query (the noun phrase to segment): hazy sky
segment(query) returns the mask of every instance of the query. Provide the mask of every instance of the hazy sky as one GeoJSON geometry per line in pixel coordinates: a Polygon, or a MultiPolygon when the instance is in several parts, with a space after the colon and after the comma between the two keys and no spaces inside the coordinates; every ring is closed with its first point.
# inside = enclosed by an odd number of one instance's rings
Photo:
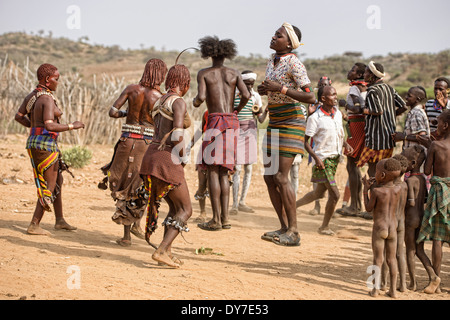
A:
{"type": "Polygon", "coordinates": [[[46,36],[50,30],[54,37],[65,37],[75,40],[87,35],[90,44],[118,45],[124,48],[147,48],[153,46],[157,49],[178,50],[197,45],[198,39],[206,35],[216,35],[220,38],[232,38],[236,43],[240,55],[259,54],[265,57],[272,53],[269,42],[276,29],[285,21],[297,26],[302,32],[304,45],[298,51],[311,58],[319,58],[349,51],[361,51],[366,58],[374,55],[401,52],[436,52],[450,48],[448,33],[448,22],[450,10],[450,0],[324,0],[320,1],[286,0],[222,0],[146,0],[50,0],[46,1],[16,0],[10,1],[0,0],[0,34],[15,31],[36,32],[44,30],[46,36]]]}

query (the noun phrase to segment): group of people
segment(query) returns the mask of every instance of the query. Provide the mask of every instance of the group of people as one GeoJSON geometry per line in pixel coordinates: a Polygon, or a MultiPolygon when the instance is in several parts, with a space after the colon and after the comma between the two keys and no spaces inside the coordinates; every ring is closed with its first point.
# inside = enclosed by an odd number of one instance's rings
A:
{"type": "MultiPolygon", "coordinates": [[[[347,75],[350,85],[347,99],[338,101],[336,90],[327,76],[319,80],[316,97],[305,67],[293,51],[301,45],[302,34],[298,28],[285,22],[275,33],[270,42],[270,48],[275,52],[268,62],[264,81],[254,90],[257,75],[249,69],[241,72],[224,65],[226,59],[233,59],[237,53],[236,45],[231,39],[221,40],[215,36],[206,36],[198,41],[202,58],[211,59],[212,65],[199,71],[197,76],[198,92],[191,104],[198,109],[205,101],[207,108],[202,117],[201,132],[192,138],[188,132],[191,122],[184,96],[190,88],[190,73],[186,66],[177,63],[169,69],[161,59],[149,59],[139,83],[127,86],[108,111],[111,118],[126,118],[111,161],[101,168],[106,177],[98,186],[110,190],[116,206],[112,220],[124,226],[124,236],[116,241],[121,246],[131,246],[131,234],[144,239],[156,249],[151,258],[161,264],[177,268],[184,263],[171,252],[172,243],[180,233],[189,231],[187,223],[192,215],[192,206],[184,171],[193,144],[201,137],[201,148],[196,166],[200,184],[194,198],[200,201],[201,213],[196,219],[198,228],[208,231],[231,229],[229,215],[239,211],[254,212],[245,201],[257,155],[256,120],[262,123],[269,115],[269,121],[262,145],[265,185],[281,227],[264,233],[260,238],[281,246],[300,246],[296,209],[328,195],[322,224],[318,230],[320,234],[334,235],[329,225],[340,196],[335,176],[338,165],[346,155],[350,204],[336,211],[342,215],[361,216],[373,220],[372,245],[375,265],[383,270],[382,284],[388,269],[391,281],[390,296],[396,296],[396,276],[400,273],[400,290],[404,289],[406,265],[411,278],[410,288],[416,289],[414,255],[418,256],[429,274],[430,282],[425,291],[429,293],[439,291],[442,242],[450,243],[449,204],[450,168],[446,161],[450,151],[450,123],[449,80],[442,77],[435,80],[435,98],[422,105],[427,93],[421,86],[411,87],[404,101],[394,89],[382,80],[386,76],[383,66],[371,61],[367,66],[356,62],[347,75]],[[297,185],[289,178],[307,152],[312,163],[312,177],[313,189],[296,200],[297,185]],[[163,222],[164,234],[162,242],[156,246],[150,240],[158,225],[159,208],[163,198],[168,203],[169,211],[163,222]],[[396,132],[397,117],[406,111],[410,107],[403,132],[396,132]],[[424,240],[433,240],[433,263],[428,259],[423,248],[424,240]],[[207,196],[211,202],[212,218],[207,221],[204,208],[207,196]],[[404,141],[401,154],[393,155],[395,142],[404,141]],[[362,177],[360,168],[367,164],[369,177],[362,177]],[[241,194],[239,198],[240,174],[243,168],[244,174],[241,194]],[[262,95],[267,95],[268,104],[264,109],[261,100],[262,95]],[[144,215],[146,219],[144,230],[139,226],[144,215]],[[233,198],[230,211],[230,188],[233,198]],[[160,89],[164,81],[165,93],[160,89]],[[121,110],[127,102],[128,110],[121,110]]],[[[60,123],[61,111],[52,92],[56,90],[60,73],[55,66],[44,64],[37,71],[39,86],[24,99],[15,117],[18,122],[31,129],[26,147],[32,163],[38,196],[35,212],[27,232],[31,234],[47,234],[39,225],[45,211],[55,210],[56,221],[55,228],[74,230],[63,218],[61,197],[62,171],[66,168],[57,145],[57,137],[60,132],[85,128],[81,121],[65,124],[60,123]]],[[[377,286],[371,294],[379,294],[377,286]]]]}

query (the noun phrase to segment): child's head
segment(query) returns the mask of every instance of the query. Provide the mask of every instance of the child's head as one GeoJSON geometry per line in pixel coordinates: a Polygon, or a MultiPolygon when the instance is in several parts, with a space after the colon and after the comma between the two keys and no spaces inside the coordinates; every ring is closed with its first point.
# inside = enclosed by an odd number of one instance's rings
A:
{"type": "Polygon", "coordinates": [[[414,145],[410,147],[409,147],[402,151],[402,155],[405,156],[408,161],[408,166],[407,171],[410,171],[416,168],[420,168],[426,158],[425,148],[419,145],[414,145]]]}
{"type": "Polygon", "coordinates": [[[326,106],[335,106],[337,103],[337,93],[334,87],[333,87],[329,85],[327,86],[323,86],[319,87],[317,95],[317,98],[319,102],[326,106]]]}
{"type": "Polygon", "coordinates": [[[426,91],[422,86],[414,86],[409,89],[405,97],[406,105],[413,107],[417,106],[419,104],[427,98],[426,91]]]}
{"type": "Polygon", "coordinates": [[[198,41],[200,48],[202,58],[210,58],[208,57],[214,58],[225,59],[225,58],[229,59],[233,59],[237,54],[237,50],[236,45],[234,41],[230,39],[219,40],[218,36],[205,36],[198,41]]]}
{"type": "Polygon", "coordinates": [[[401,169],[401,165],[399,161],[393,158],[389,158],[387,159],[383,159],[378,162],[376,166],[376,170],[375,177],[377,183],[381,185],[386,183],[392,181],[400,175],[401,169]]]}
{"type": "Polygon", "coordinates": [[[438,116],[437,121],[437,134],[440,136],[445,136],[449,133],[450,123],[450,109],[446,109],[438,116]]]}
{"type": "Polygon", "coordinates": [[[359,63],[355,63],[351,70],[348,72],[347,77],[348,80],[351,81],[359,79],[363,79],[366,66],[365,64],[361,63],[357,62],[359,63]]]}
{"type": "Polygon", "coordinates": [[[330,78],[326,76],[324,76],[319,79],[317,87],[319,88],[325,86],[331,86],[332,82],[330,78]]]}
{"type": "Polygon", "coordinates": [[[401,168],[400,176],[406,173],[408,168],[409,162],[407,158],[403,155],[401,154],[397,154],[392,157],[393,158],[400,162],[401,168]]]}

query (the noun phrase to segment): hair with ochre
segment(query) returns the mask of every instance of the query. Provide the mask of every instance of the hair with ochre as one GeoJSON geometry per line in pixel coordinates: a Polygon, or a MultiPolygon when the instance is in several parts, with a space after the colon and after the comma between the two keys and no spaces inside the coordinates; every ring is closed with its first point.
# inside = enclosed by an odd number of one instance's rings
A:
{"type": "Polygon", "coordinates": [[[165,62],[159,59],[150,59],[146,64],[142,77],[139,84],[145,87],[154,88],[164,82],[165,77],[167,73],[167,66],[165,62]]]}
{"type": "Polygon", "coordinates": [[[37,70],[37,77],[38,81],[44,80],[47,76],[52,76],[58,69],[53,65],[49,64],[45,63],[47,64],[42,64],[37,70]]]}
{"type": "Polygon", "coordinates": [[[181,89],[183,89],[190,85],[190,73],[188,69],[185,65],[178,64],[173,66],[169,69],[166,79],[165,84],[166,91],[172,88],[178,87],[181,89]]]}

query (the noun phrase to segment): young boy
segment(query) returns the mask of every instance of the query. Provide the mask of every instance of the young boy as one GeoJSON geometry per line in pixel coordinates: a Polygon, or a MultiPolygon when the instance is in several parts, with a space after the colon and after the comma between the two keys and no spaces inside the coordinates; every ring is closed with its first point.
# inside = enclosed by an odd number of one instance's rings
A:
{"type": "MultiPolygon", "coordinates": [[[[406,260],[406,255],[404,243],[405,233],[405,210],[408,193],[408,187],[403,178],[408,168],[409,163],[406,157],[400,154],[395,154],[392,158],[398,160],[401,166],[401,171],[399,176],[395,178],[394,185],[398,186],[400,189],[398,206],[396,211],[397,231],[397,252],[396,256],[398,265],[400,284],[398,290],[401,292],[405,292],[407,288],[406,283],[406,271],[407,267],[406,260]]],[[[382,273],[381,289],[385,288],[387,281],[387,274],[388,268],[385,260],[383,264],[382,273]]]]}
{"type": "MultiPolygon", "coordinates": [[[[372,244],[373,256],[373,263],[380,271],[383,263],[384,253],[386,249],[386,260],[389,268],[390,278],[390,288],[388,295],[393,298],[397,297],[396,290],[396,286],[398,270],[396,255],[397,239],[397,226],[396,211],[399,199],[400,188],[394,184],[394,179],[400,175],[401,167],[400,163],[394,159],[390,158],[380,160],[376,166],[375,178],[368,180],[365,176],[363,179],[363,192],[365,209],[373,214],[372,244]],[[376,180],[377,186],[372,189],[371,187],[376,180]],[[369,189],[371,189],[370,198],[368,193],[369,189]]],[[[379,288],[376,285],[370,293],[371,296],[375,297],[379,295],[379,288]]],[[[379,283],[379,276],[375,280],[375,284],[379,283]]]]}
{"type": "MultiPolygon", "coordinates": [[[[426,176],[434,173],[430,181],[431,185],[417,242],[420,243],[426,240],[432,240],[433,244],[432,251],[433,255],[432,260],[433,260],[432,267],[439,278],[442,260],[442,248],[443,242],[450,243],[450,163],[448,160],[450,157],[450,110],[445,110],[437,117],[437,134],[443,138],[432,142],[428,152],[424,172],[426,176]]],[[[431,283],[425,289],[425,293],[431,293],[438,292],[440,280],[431,283]]]]}
{"type": "Polygon", "coordinates": [[[416,86],[410,88],[405,98],[406,103],[411,109],[408,113],[405,122],[404,132],[394,132],[393,137],[396,142],[403,141],[403,149],[404,149],[416,144],[419,145],[416,136],[421,135],[430,136],[430,129],[428,119],[424,109],[421,102],[426,99],[426,92],[424,88],[420,86],[416,86]]]}
{"type": "Polygon", "coordinates": [[[329,235],[334,235],[334,231],[329,228],[329,224],[339,198],[339,191],[334,178],[339,161],[342,155],[343,147],[349,152],[354,151],[344,141],[344,132],[342,124],[342,114],[336,106],[337,100],[337,94],[335,88],[331,86],[324,86],[319,88],[318,93],[318,100],[323,103],[313,114],[308,117],[305,135],[305,150],[310,154],[314,161],[311,182],[317,183],[317,187],[312,191],[308,193],[300,199],[296,201],[296,208],[300,207],[318,199],[322,198],[327,190],[329,195],[322,224],[318,231],[320,234],[329,235]],[[314,147],[312,148],[310,142],[310,138],[314,139],[314,147]]]}
{"type": "Polygon", "coordinates": [[[424,214],[424,206],[427,196],[427,189],[426,176],[421,172],[421,168],[426,156],[425,149],[417,144],[405,149],[402,153],[408,160],[408,168],[409,176],[406,181],[408,188],[408,192],[407,203],[405,213],[405,240],[407,263],[408,270],[410,278],[410,284],[408,289],[414,291],[417,289],[417,282],[415,274],[415,254],[419,258],[428,273],[430,282],[435,284],[440,282],[433,269],[430,261],[424,250],[424,242],[416,244],[417,237],[424,214]]]}
{"type": "Polygon", "coordinates": [[[213,217],[210,221],[198,224],[199,229],[214,231],[231,228],[228,218],[228,211],[230,187],[228,173],[234,169],[236,154],[236,146],[239,123],[237,115],[247,103],[251,95],[238,71],[224,66],[225,58],[231,59],[237,54],[236,45],[231,39],[220,40],[216,37],[207,36],[199,40],[200,49],[203,58],[212,58],[212,66],[199,71],[197,76],[198,86],[198,93],[193,102],[193,106],[198,107],[206,100],[208,112],[208,117],[206,130],[202,145],[203,164],[207,169],[209,190],[213,217]],[[233,106],[236,87],[241,95],[241,100],[236,110],[233,106]]]}

